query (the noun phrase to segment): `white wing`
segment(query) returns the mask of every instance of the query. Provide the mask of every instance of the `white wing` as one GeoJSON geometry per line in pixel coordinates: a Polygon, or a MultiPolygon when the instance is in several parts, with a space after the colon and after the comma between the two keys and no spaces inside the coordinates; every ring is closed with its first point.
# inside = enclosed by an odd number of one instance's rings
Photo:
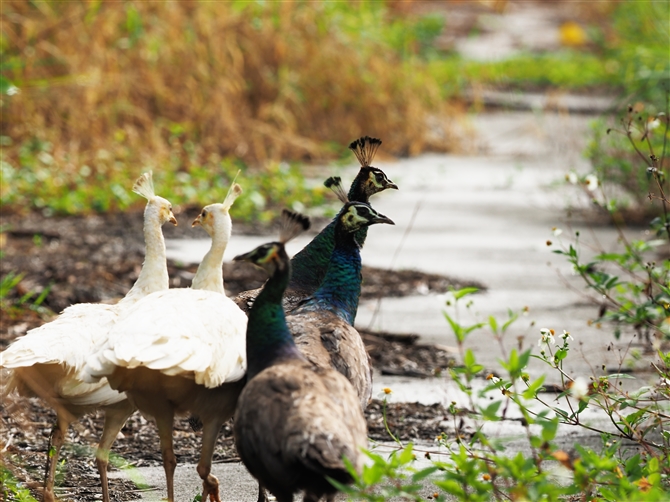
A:
{"type": "Polygon", "coordinates": [[[63,398],[76,405],[88,405],[99,406],[111,404],[126,399],[125,395],[111,389],[105,379],[92,384],[82,382],[81,372],[89,355],[99,349],[106,340],[107,333],[118,317],[115,306],[100,304],[78,304],[68,308],[56,319],[30,331],[10,345],[0,356],[0,366],[9,370],[9,389],[15,388],[24,389],[31,388],[30,394],[63,398]],[[27,387],[21,381],[29,383],[27,387]]]}
{"type": "Polygon", "coordinates": [[[114,306],[102,304],[77,304],[64,310],[62,314],[54,320],[30,331],[25,335],[19,338],[0,354],[0,367],[15,368],[31,366],[37,364],[63,364],[68,370],[79,372],[85,364],[87,357],[101,347],[105,341],[107,333],[118,317],[114,306]]]}
{"type": "Polygon", "coordinates": [[[224,295],[210,291],[187,289],[174,289],[154,293],[144,298],[123,314],[109,334],[107,344],[89,360],[85,371],[95,377],[111,374],[115,366],[131,368],[142,366],[170,375],[179,375],[195,379],[196,383],[212,388],[224,383],[242,379],[246,370],[246,329],[247,317],[234,302],[224,295]]]}

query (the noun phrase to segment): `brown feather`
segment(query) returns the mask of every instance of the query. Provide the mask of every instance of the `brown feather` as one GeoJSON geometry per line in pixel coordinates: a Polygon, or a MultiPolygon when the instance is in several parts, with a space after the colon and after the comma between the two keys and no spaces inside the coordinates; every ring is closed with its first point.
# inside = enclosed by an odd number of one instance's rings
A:
{"type": "Polygon", "coordinates": [[[304,360],[291,360],[267,368],[249,382],[240,396],[234,422],[235,441],[240,456],[251,473],[280,500],[292,500],[292,494],[302,489],[316,498],[336,491],[327,480],[326,475],[344,483],[352,481],[342,459],[346,456],[358,470],[362,467],[363,457],[360,449],[367,446],[366,425],[355,394],[347,380],[335,370],[317,368],[304,360]]]}
{"type": "Polygon", "coordinates": [[[372,391],[372,372],[370,360],[361,337],[357,330],[330,311],[319,311],[294,314],[287,316],[287,324],[301,353],[311,362],[321,368],[333,368],[345,377],[351,383],[359,398],[361,409],[365,409],[371,397],[372,391]]]}

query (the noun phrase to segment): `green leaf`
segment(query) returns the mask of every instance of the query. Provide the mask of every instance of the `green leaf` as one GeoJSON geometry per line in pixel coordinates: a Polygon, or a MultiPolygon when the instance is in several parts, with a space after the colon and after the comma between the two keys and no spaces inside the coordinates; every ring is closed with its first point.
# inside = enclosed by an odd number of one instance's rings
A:
{"type": "Polygon", "coordinates": [[[499,409],[502,404],[502,401],[495,401],[487,406],[486,408],[481,408],[480,411],[484,419],[492,421],[498,421],[499,419],[497,413],[499,409]]]}
{"type": "Polygon", "coordinates": [[[456,300],[458,300],[468,295],[475,293],[480,290],[478,289],[480,288],[472,287],[467,287],[457,290],[455,290],[451,292],[456,300]]]}
{"type": "Polygon", "coordinates": [[[553,418],[555,419],[544,421],[538,421],[538,423],[542,428],[542,437],[545,442],[551,441],[555,438],[559,422],[558,418],[553,418]]]}
{"type": "Polygon", "coordinates": [[[541,387],[545,379],[545,375],[541,375],[539,378],[529,384],[528,388],[521,394],[527,400],[535,398],[537,393],[541,387]]]}
{"type": "Polygon", "coordinates": [[[463,330],[460,324],[451,318],[447,312],[443,310],[443,315],[448,322],[458,342],[461,343],[464,341],[464,337],[463,330]]]}
{"type": "Polygon", "coordinates": [[[488,323],[493,333],[496,334],[498,333],[498,326],[496,318],[493,316],[489,316],[488,321],[488,323]]]}
{"type": "Polygon", "coordinates": [[[422,480],[430,475],[435,472],[439,470],[439,466],[434,465],[421,470],[420,470],[414,473],[411,478],[412,482],[417,482],[422,480]]]}
{"type": "Polygon", "coordinates": [[[398,457],[400,465],[404,465],[408,464],[414,460],[413,446],[410,442],[402,451],[398,457]]]}

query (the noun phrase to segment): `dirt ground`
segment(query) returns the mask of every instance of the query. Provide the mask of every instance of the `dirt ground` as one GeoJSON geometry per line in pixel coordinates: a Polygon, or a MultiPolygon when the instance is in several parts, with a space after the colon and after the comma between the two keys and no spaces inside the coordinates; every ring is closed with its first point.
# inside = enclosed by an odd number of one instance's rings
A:
{"type": "MultiPolygon", "coordinates": [[[[24,274],[21,282],[2,299],[2,317],[0,327],[0,349],[4,349],[15,338],[53,318],[53,314],[74,303],[87,302],[112,302],[123,296],[137,277],[143,260],[142,213],[128,213],[86,217],[47,218],[34,214],[28,216],[0,215],[0,278],[12,274],[24,274]],[[16,308],[26,294],[33,293],[36,298],[46,288],[50,289],[41,307],[32,309],[16,308]]],[[[42,482],[48,439],[56,414],[36,399],[27,399],[12,395],[3,398],[0,445],[3,463],[38,496],[42,482]]],[[[417,344],[418,336],[413,334],[396,334],[361,331],[375,368],[384,374],[423,378],[439,375],[453,364],[453,359],[442,349],[417,344]]],[[[58,477],[58,494],[63,500],[86,501],[100,499],[99,481],[92,454],[102,429],[102,416],[86,416],[71,427],[61,458],[58,477]]],[[[364,267],[362,295],[364,299],[415,294],[440,293],[465,286],[448,278],[409,270],[393,271],[364,267]]],[[[385,411],[389,428],[400,440],[433,439],[455,422],[446,409],[438,405],[426,406],[413,403],[388,403],[385,411]]],[[[130,418],[114,444],[112,469],[161,464],[159,444],[154,424],[136,413],[130,418]]],[[[261,286],[265,278],[264,274],[251,266],[225,264],[223,272],[227,291],[231,294],[261,286]]],[[[200,442],[199,432],[194,432],[184,417],[175,424],[175,451],[179,462],[197,462],[200,442]]],[[[382,402],[373,401],[366,412],[370,438],[377,440],[390,440],[383,421],[382,402]]],[[[214,458],[215,463],[237,461],[229,422],[221,431],[214,458]]],[[[110,486],[114,501],[138,499],[142,488],[126,480],[111,479],[110,486]]],[[[168,262],[172,287],[187,287],[197,266],[182,266],[168,262]]],[[[185,223],[180,227],[165,226],[164,232],[167,238],[178,238],[185,234],[185,223]]],[[[197,213],[185,211],[177,217],[183,222],[191,222],[197,213]]],[[[236,230],[251,233],[255,230],[237,225],[236,230]]]]}

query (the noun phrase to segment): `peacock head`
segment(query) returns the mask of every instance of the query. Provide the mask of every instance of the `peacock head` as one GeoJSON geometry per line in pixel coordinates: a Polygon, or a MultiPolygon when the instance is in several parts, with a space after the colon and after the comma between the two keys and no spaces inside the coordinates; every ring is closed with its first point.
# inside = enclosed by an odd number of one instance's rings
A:
{"type": "Polygon", "coordinates": [[[236,256],[232,261],[247,261],[265,270],[269,275],[273,275],[278,270],[284,270],[288,264],[289,260],[283,244],[279,242],[271,242],[262,245],[247,253],[236,256]]]}
{"type": "Polygon", "coordinates": [[[172,204],[167,200],[159,196],[155,195],[151,170],[138,178],[132,189],[137,194],[147,199],[147,205],[145,209],[145,221],[151,221],[155,217],[161,226],[167,222],[177,225],[177,221],[172,211],[172,204]]]}
{"type": "Polygon", "coordinates": [[[373,209],[372,207],[365,203],[356,201],[352,201],[345,204],[338,216],[338,222],[345,231],[349,233],[355,232],[364,227],[376,224],[383,223],[392,225],[396,225],[391,219],[373,209]]]}
{"type": "Polygon", "coordinates": [[[247,261],[265,270],[270,276],[274,275],[277,271],[283,271],[290,267],[290,261],[285,249],[285,243],[289,241],[310,227],[310,223],[309,218],[299,213],[289,211],[284,208],[281,218],[281,228],[279,241],[264,244],[247,253],[235,257],[232,261],[247,261]]]}
{"type": "Polygon", "coordinates": [[[372,161],[376,152],[382,143],[381,139],[364,136],[352,142],[349,147],[354,153],[362,167],[353,182],[350,193],[351,199],[366,202],[370,196],[387,189],[398,189],[397,185],[391,181],[381,169],[371,166],[372,161]]]}
{"type": "Polygon", "coordinates": [[[192,223],[192,227],[201,226],[212,238],[218,235],[221,235],[229,239],[232,231],[232,223],[229,210],[235,200],[242,192],[241,186],[237,183],[233,183],[230,188],[223,203],[215,203],[204,207],[192,223]]]}
{"type": "Polygon", "coordinates": [[[381,169],[371,166],[363,166],[354,181],[358,186],[355,192],[364,194],[365,200],[369,199],[370,196],[387,189],[398,189],[398,185],[391,181],[381,169]]]}

